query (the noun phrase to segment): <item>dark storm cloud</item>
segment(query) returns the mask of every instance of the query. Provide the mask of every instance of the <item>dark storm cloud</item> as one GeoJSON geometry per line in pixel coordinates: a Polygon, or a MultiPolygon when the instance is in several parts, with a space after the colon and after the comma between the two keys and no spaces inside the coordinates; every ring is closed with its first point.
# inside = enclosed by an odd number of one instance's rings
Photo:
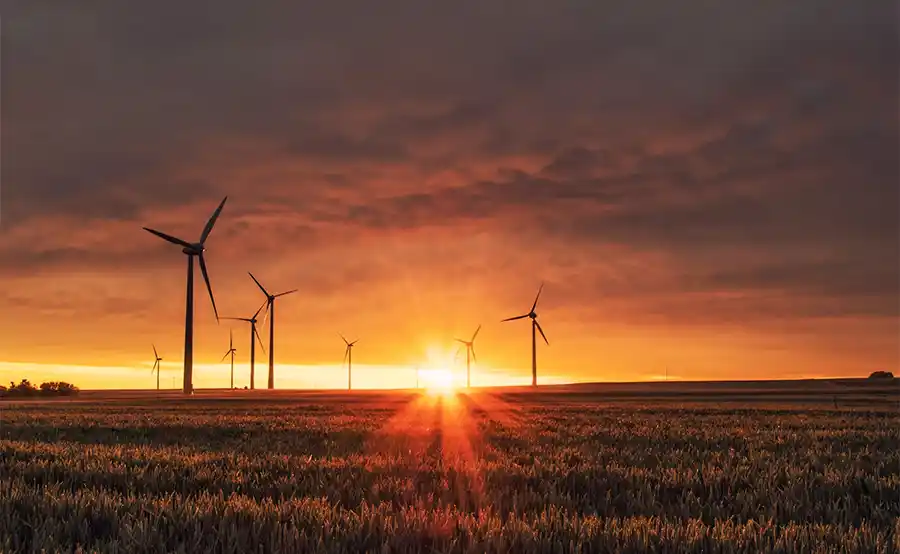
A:
{"type": "MultiPolygon", "coordinates": [[[[3,226],[18,226],[63,213],[90,223],[139,219],[144,212],[196,204],[204,213],[223,193],[242,193],[240,206],[228,205],[234,224],[218,231],[236,240],[277,202],[283,212],[270,225],[296,220],[285,240],[311,248],[326,247],[329,226],[366,233],[475,222],[501,230],[537,225],[550,242],[583,248],[606,241],[677,253],[728,248],[772,254],[766,264],[732,276],[715,267],[696,268],[705,286],[750,286],[776,278],[838,297],[871,287],[897,295],[879,264],[895,268],[898,243],[897,23],[890,2],[646,2],[616,5],[595,0],[559,2],[529,1],[510,3],[333,2],[287,5],[216,2],[126,4],[108,1],[3,3],[3,226]],[[804,266],[788,270],[791,255],[812,248],[831,250],[829,264],[861,270],[824,271],[826,284],[804,266]],[[458,171],[456,183],[427,184],[431,173],[458,171]],[[247,168],[265,168],[266,175],[237,178],[247,168]]],[[[4,255],[23,271],[96,264],[139,263],[123,249],[110,256],[99,246],[68,245],[60,241],[37,251],[1,244],[4,255]]],[[[263,238],[248,238],[244,246],[256,253],[278,251],[268,226],[263,238]]]]}

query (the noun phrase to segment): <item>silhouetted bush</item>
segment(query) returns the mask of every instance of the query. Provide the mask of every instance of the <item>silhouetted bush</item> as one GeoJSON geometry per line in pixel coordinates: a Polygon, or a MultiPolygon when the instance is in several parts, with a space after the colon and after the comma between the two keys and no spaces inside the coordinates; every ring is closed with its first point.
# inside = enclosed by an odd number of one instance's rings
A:
{"type": "Polygon", "coordinates": [[[27,379],[22,379],[20,383],[16,384],[12,381],[10,382],[10,386],[6,392],[6,396],[33,396],[38,393],[38,389],[27,379]]]}
{"type": "Polygon", "coordinates": [[[39,388],[34,386],[28,379],[22,379],[20,383],[16,384],[11,381],[9,388],[5,387],[0,387],[0,397],[23,397],[46,396],[69,396],[77,394],[79,390],[77,386],[66,382],[46,382],[41,384],[39,388]]]}
{"type": "Polygon", "coordinates": [[[893,379],[894,377],[893,373],[889,371],[876,371],[870,374],[869,379],[893,379]]]}
{"type": "Polygon", "coordinates": [[[50,382],[46,383],[42,383],[40,387],[41,393],[47,395],[68,396],[76,394],[79,389],[75,385],[65,382],[50,382]]]}

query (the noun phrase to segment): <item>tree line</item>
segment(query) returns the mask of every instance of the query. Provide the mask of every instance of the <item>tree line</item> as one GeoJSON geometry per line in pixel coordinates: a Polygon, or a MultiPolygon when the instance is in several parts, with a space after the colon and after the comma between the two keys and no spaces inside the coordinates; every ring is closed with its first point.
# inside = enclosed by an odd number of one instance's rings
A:
{"type": "Polygon", "coordinates": [[[54,381],[41,383],[38,388],[27,379],[22,379],[20,383],[16,384],[11,380],[9,388],[0,384],[0,397],[39,397],[62,396],[70,396],[75,395],[79,392],[79,388],[71,383],[54,381]]]}

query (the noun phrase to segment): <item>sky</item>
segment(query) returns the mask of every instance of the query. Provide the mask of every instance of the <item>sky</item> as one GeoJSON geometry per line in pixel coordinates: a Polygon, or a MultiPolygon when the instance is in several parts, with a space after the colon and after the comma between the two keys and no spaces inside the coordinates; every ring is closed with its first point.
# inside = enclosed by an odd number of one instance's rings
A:
{"type": "MultiPolygon", "coordinates": [[[[478,325],[476,384],[526,383],[531,377],[529,322],[499,320],[527,312],[542,281],[545,285],[537,312],[551,345],[537,345],[541,382],[654,380],[666,374],[678,379],[759,379],[866,375],[900,367],[900,137],[897,12],[893,1],[712,2],[499,1],[271,2],[20,2],[0,1],[1,138],[0,179],[0,381],[62,379],[86,388],[151,386],[152,343],[164,358],[163,383],[179,374],[183,352],[185,260],[179,249],[141,230],[145,225],[193,242],[224,195],[229,198],[207,244],[207,261],[220,315],[248,317],[263,300],[246,271],[274,290],[301,289],[277,302],[276,386],[339,387],[345,382],[341,333],[357,339],[353,369],[361,386],[408,386],[417,364],[464,372],[452,339],[469,337],[478,325]]],[[[194,386],[228,386],[228,368],[219,361],[235,331],[239,386],[246,383],[249,328],[217,322],[197,276],[194,386]]],[[[263,360],[258,360],[257,383],[264,385],[263,360]]]]}

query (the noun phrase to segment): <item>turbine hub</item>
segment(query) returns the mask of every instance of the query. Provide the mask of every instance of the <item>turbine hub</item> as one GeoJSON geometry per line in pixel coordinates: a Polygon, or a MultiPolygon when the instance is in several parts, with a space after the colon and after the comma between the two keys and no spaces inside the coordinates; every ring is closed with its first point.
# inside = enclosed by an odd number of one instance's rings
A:
{"type": "Polygon", "coordinates": [[[193,243],[190,248],[186,247],[183,248],[183,252],[188,255],[200,255],[205,251],[205,247],[200,243],[193,243]]]}
{"type": "Polygon", "coordinates": [[[530,312],[528,315],[528,317],[532,319],[536,319],[537,315],[535,312],[530,312]]]}

